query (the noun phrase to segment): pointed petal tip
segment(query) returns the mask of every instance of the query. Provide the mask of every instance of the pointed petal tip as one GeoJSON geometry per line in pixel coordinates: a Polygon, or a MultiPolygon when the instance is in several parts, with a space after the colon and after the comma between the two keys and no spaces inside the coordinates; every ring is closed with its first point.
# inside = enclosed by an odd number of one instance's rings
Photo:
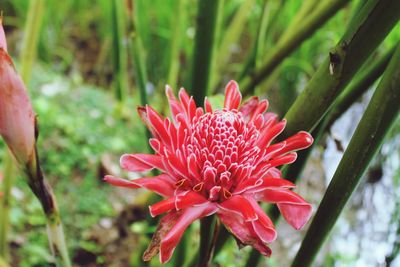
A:
{"type": "Polygon", "coordinates": [[[232,80],[226,85],[225,89],[225,93],[224,108],[228,109],[229,110],[234,109],[238,109],[240,105],[242,98],[242,96],[240,92],[238,83],[236,81],[232,80]]]}

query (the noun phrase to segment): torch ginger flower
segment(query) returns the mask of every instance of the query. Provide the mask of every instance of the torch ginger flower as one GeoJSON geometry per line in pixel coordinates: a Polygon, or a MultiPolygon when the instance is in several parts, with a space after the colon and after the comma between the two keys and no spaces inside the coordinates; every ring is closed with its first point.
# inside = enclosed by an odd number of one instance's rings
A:
{"type": "Polygon", "coordinates": [[[2,19],[0,16],[0,135],[2,135],[6,143],[19,163],[24,165],[34,157],[35,143],[35,116],[24,84],[22,80],[15,70],[12,60],[7,52],[7,46],[4,31],[2,24],[2,19]]]}
{"type": "Polygon", "coordinates": [[[206,97],[204,110],[196,105],[183,88],[179,93],[179,100],[175,98],[171,89],[167,85],[166,92],[172,114],[172,121],[168,118],[163,118],[150,106],[138,108],[139,115],[154,136],[149,141],[156,154],[126,154],[121,157],[120,164],[123,169],[134,172],[146,172],[155,168],[161,171],[160,175],[149,178],[141,178],[130,181],[110,176],[105,176],[105,181],[113,185],[131,188],[146,188],[166,198],[151,206],[150,211],[152,216],[168,213],[160,222],[158,234],[161,240],[159,246],[161,263],[165,263],[170,259],[186,228],[194,221],[209,215],[216,214],[229,231],[242,243],[252,246],[266,256],[272,254],[268,244],[274,241],[277,235],[273,223],[258,204],[260,202],[276,203],[285,220],[296,229],[300,229],[310,218],[312,206],[291,190],[295,185],[281,177],[281,173],[276,167],[294,162],[297,156],[295,151],[309,147],[314,139],[306,132],[302,131],[284,141],[272,144],[273,139],[279,135],[284,129],[286,121],[278,121],[276,114],[266,112],[268,105],[267,99],[260,101],[256,96],[241,105],[241,95],[236,82],[230,81],[226,87],[224,109],[214,110],[206,97]]]}

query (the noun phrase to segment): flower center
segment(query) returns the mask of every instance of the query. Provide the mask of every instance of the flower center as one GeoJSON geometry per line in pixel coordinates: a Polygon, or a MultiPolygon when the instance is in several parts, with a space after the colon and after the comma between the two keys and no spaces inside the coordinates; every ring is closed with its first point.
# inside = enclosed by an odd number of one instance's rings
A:
{"type": "Polygon", "coordinates": [[[196,159],[196,167],[199,171],[199,176],[192,185],[192,189],[205,195],[211,201],[222,201],[230,197],[238,182],[248,178],[252,172],[254,163],[257,158],[260,149],[254,144],[259,135],[259,132],[252,123],[247,124],[244,120],[241,113],[235,110],[218,110],[212,113],[207,113],[192,122],[191,131],[186,140],[187,155],[194,155],[196,159]]]}

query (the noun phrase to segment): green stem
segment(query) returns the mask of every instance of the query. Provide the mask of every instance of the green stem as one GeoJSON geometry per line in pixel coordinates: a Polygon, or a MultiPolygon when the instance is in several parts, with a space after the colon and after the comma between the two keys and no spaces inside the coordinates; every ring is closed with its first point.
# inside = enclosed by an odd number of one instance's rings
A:
{"type": "Polygon", "coordinates": [[[36,59],[39,36],[41,26],[44,14],[44,0],[31,0],[29,3],[29,7],[28,11],[27,20],[25,24],[23,43],[21,53],[21,76],[24,81],[28,86],[32,70],[33,63],[36,59]]]}
{"type": "Polygon", "coordinates": [[[338,97],[333,104],[334,106],[329,114],[329,121],[327,125],[328,130],[332,124],[363,94],[367,91],[370,87],[382,74],[386,68],[394,52],[394,47],[388,50],[385,54],[378,59],[371,59],[372,62],[366,66],[366,68],[362,69],[360,73],[356,75],[352,82],[346,88],[338,97]]]}
{"type": "Polygon", "coordinates": [[[59,213],[58,207],[55,196],[51,187],[45,179],[39,163],[37,150],[35,148],[35,156],[27,165],[24,170],[28,178],[28,184],[34,194],[40,202],[43,210],[46,216],[48,238],[51,251],[53,255],[56,266],[61,267],[71,267],[71,263],[69,257],[64,235],[62,223],[59,213]]]}
{"type": "Polygon", "coordinates": [[[0,191],[4,194],[0,199],[1,204],[0,207],[0,256],[6,260],[10,259],[9,258],[8,236],[9,226],[9,214],[12,196],[11,195],[11,191],[13,183],[13,179],[15,174],[15,167],[11,153],[7,150],[5,150],[3,160],[3,171],[4,169],[2,186],[0,191]]]}
{"type": "Polygon", "coordinates": [[[202,105],[205,97],[210,90],[213,63],[213,59],[216,45],[216,40],[219,10],[221,10],[222,0],[198,0],[198,5],[197,24],[194,49],[194,53],[192,69],[192,73],[191,92],[197,104],[198,105],[202,105]]]}
{"type": "Polygon", "coordinates": [[[214,250],[215,244],[215,240],[212,236],[218,235],[218,229],[216,232],[215,228],[219,229],[218,228],[215,216],[213,215],[201,219],[200,232],[200,248],[198,262],[198,267],[208,267],[210,262],[212,258],[212,253],[214,250]]]}
{"type": "Polygon", "coordinates": [[[184,12],[185,0],[176,0],[176,11],[174,16],[171,16],[171,23],[172,33],[171,40],[170,57],[170,61],[168,77],[168,84],[173,88],[177,88],[177,82],[178,78],[180,61],[179,56],[180,49],[181,45],[182,33],[183,18],[184,12]]]}
{"type": "Polygon", "coordinates": [[[355,189],[371,160],[381,146],[387,133],[394,123],[400,111],[400,68],[400,44],[399,44],[380,83],[373,96],[344,154],[323,198],[312,223],[293,262],[292,267],[303,266],[310,266],[324,241],[326,239],[352,193],[355,189]]]}
{"type": "Polygon", "coordinates": [[[124,2],[119,0],[112,0],[112,22],[113,44],[113,58],[114,72],[116,77],[114,83],[115,97],[120,103],[124,102],[127,95],[129,83],[128,82],[128,62],[127,49],[125,44],[126,36],[126,12],[124,8],[124,2]]]}
{"type": "Polygon", "coordinates": [[[274,47],[272,51],[269,52],[261,68],[249,77],[245,78],[241,83],[243,88],[245,88],[244,94],[254,92],[255,87],[267,77],[282,62],[284,58],[291,54],[301,43],[309,37],[319,28],[325,23],[350,0],[338,0],[336,1],[326,1],[318,7],[317,5],[318,10],[312,13],[302,21],[301,26],[295,25],[296,29],[294,30],[288,30],[289,34],[283,35],[283,36],[274,47]]]}
{"type": "Polygon", "coordinates": [[[330,53],[330,55],[320,67],[286,114],[287,126],[282,137],[285,138],[292,135],[300,130],[310,130],[319,122],[330,107],[336,98],[342,91],[363,63],[377,46],[380,44],[397,22],[400,16],[400,1],[394,0],[370,0],[364,6],[339,43],[330,53]]]}
{"type": "MultiPolygon", "coordinates": [[[[360,95],[364,92],[380,77],[394,52],[394,49],[391,49],[382,57],[372,65],[361,72],[355,79],[353,83],[351,83],[335,102],[334,105],[333,111],[328,114],[318,125],[312,132],[311,134],[314,138],[314,142],[311,148],[297,152],[298,154],[297,160],[292,165],[286,165],[282,170],[282,176],[286,179],[294,183],[295,183],[300,176],[313,150],[331,124],[333,122],[338,118],[338,114],[343,114],[360,95]]],[[[253,249],[247,261],[246,267],[257,266],[261,255],[253,249]]],[[[276,206],[271,206],[268,212],[270,219],[276,224],[280,216],[280,212],[276,206]]]]}

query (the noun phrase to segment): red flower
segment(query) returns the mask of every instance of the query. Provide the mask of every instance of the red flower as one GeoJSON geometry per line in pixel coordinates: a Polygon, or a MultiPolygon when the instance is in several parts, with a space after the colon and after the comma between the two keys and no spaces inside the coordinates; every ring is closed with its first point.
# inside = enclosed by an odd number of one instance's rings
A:
{"type": "Polygon", "coordinates": [[[145,172],[157,167],[163,174],[150,178],[142,178],[130,181],[110,176],[105,176],[105,181],[117,186],[132,188],[144,187],[164,197],[164,200],[149,207],[152,216],[168,213],[161,222],[161,227],[160,260],[163,264],[169,260],[185,229],[195,220],[216,213],[221,221],[233,235],[243,243],[252,246],[266,256],[272,254],[268,244],[277,239],[274,225],[257,202],[276,203],[286,221],[298,230],[310,219],[312,207],[302,198],[290,190],[294,185],[281,177],[281,173],[276,167],[294,162],[297,155],[294,151],[308,147],[312,144],[313,138],[306,132],[300,132],[284,141],[272,144],[273,139],[283,131],[286,121],[278,121],[277,115],[265,112],[268,106],[268,101],[252,97],[240,107],[241,95],[236,82],[232,81],[226,87],[224,109],[213,111],[209,101],[205,98],[205,108],[197,107],[193,99],[182,89],[179,93],[179,100],[174,97],[171,89],[167,86],[166,91],[172,114],[172,121],[168,118],[163,118],[149,106],[138,108],[140,116],[155,138],[150,138],[150,144],[156,154],[124,154],[120,161],[122,168],[134,172],[145,172]]]}

